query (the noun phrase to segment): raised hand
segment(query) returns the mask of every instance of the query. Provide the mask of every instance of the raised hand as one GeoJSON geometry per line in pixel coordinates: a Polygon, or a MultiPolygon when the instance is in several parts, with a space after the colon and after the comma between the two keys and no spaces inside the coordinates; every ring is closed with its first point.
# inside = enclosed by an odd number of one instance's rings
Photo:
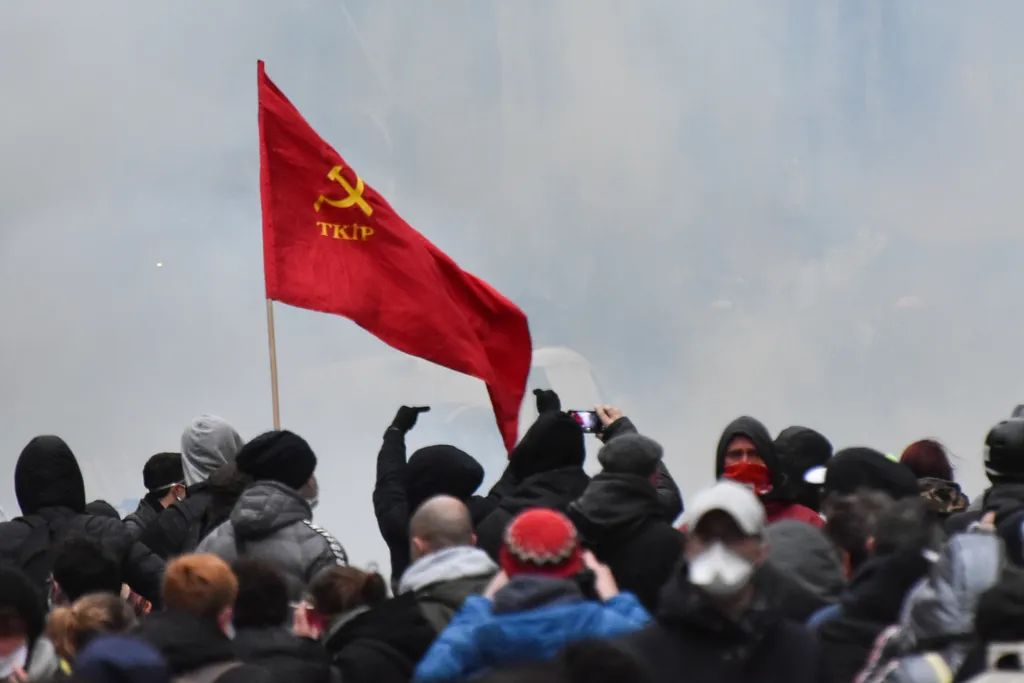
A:
{"type": "Polygon", "coordinates": [[[426,406],[415,407],[401,406],[397,412],[393,421],[391,427],[400,431],[404,434],[410,431],[415,425],[420,414],[430,411],[430,407],[426,406]]]}

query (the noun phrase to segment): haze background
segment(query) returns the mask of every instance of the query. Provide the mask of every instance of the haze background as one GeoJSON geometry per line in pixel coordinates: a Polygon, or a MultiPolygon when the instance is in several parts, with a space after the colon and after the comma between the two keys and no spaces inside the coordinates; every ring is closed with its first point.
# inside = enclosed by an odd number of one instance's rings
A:
{"type": "MultiPolygon", "coordinates": [[[[336,1],[7,2],[0,7],[0,416],[0,471],[12,472],[22,446],[39,432],[63,435],[82,462],[90,495],[117,502],[142,494],[141,465],[152,452],[176,449],[182,428],[201,411],[224,415],[247,439],[271,426],[257,176],[256,59],[266,59],[268,72],[322,135],[423,234],[525,308],[537,346],[570,346],[592,362],[601,400],[619,403],[643,430],[666,444],[670,467],[688,495],[710,481],[716,437],[728,419],[749,412],[777,432],[791,423],[818,427],[838,446],[865,444],[896,453],[916,437],[939,436],[958,457],[959,476],[973,495],[985,485],[979,459],[984,432],[1023,398],[1015,361],[1024,333],[1016,302],[1024,280],[1018,256],[1024,67],[1020,2],[777,0],[660,1],[554,0],[336,1]]],[[[424,400],[452,382],[442,373],[426,373],[345,319],[277,307],[283,423],[307,438],[320,456],[321,501],[316,520],[336,532],[355,562],[388,564],[369,503],[379,438],[400,403],[424,400]]],[[[438,409],[409,437],[413,447],[446,438],[479,456],[495,479],[504,459],[490,415],[447,424],[438,409]]],[[[12,477],[0,484],[0,505],[16,515],[12,477]]]]}

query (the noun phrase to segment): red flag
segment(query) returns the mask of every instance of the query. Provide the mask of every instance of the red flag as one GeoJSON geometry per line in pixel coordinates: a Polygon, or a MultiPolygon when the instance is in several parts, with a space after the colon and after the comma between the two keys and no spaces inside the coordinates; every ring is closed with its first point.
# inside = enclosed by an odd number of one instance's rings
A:
{"type": "Polygon", "coordinates": [[[460,269],[449,257],[405,222],[377,192],[370,188],[333,148],[321,139],[279,89],[266,77],[262,60],[258,64],[261,193],[267,298],[302,308],[345,316],[394,348],[485,381],[506,447],[511,450],[516,441],[518,416],[531,363],[531,340],[526,317],[515,305],[483,281],[460,269]]]}

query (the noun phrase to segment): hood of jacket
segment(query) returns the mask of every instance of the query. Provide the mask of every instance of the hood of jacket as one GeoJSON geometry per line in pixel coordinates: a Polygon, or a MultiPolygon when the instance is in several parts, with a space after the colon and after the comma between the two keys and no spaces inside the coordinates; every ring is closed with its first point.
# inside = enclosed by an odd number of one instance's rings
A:
{"type": "Polygon", "coordinates": [[[779,433],[774,442],[776,454],[787,475],[791,494],[795,501],[817,512],[820,506],[819,487],[803,480],[806,472],[812,468],[825,466],[833,453],[833,446],[826,437],[812,429],[800,426],[791,426],[779,433]]]}
{"type": "Polygon", "coordinates": [[[779,461],[775,449],[774,443],[766,427],[759,421],[752,417],[746,416],[741,416],[730,423],[723,431],[717,446],[715,468],[715,478],[720,479],[723,475],[725,468],[725,459],[729,444],[734,438],[742,436],[748,438],[755,446],[758,454],[768,468],[771,476],[772,486],[772,491],[761,497],[767,500],[775,500],[786,495],[787,478],[779,461]]]}
{"type": "Polygon", "coordinates": [[[303,521],[312,519],[312,511],[309,504],[298,492],[283,484],[272,481],[259,481],[252,485],[242,493],[229,517],[236,537],[243,539],[257,539],[265,537],[281,529],[303,521]]]}
{"type": "Polygon", "coordinates": [[[958,637],[968,637],[973,634],[976,609],[980,595],[996,584],[1001,575],[1004,557],[1001,540],[996,534],[966,533],[953,536],[947,543],[938,560],[929,570],[927,577],[912,589],[905,599],[900,622],[901,628],[900,641],[913,649],[918,645],[958,637]]]}
{"type": "Polygon", "coordinates": [[[440,550],[421,557],[408,567],[402,576],[399,585],[399,593],[416,591],[434,584],[465,578],[492,575],[499,569],[484,550],[471,546],[460,546],[440,550]]]}
{"type": "Polygon", "coordinates": [[[766,539],[769,550],[769,562],[777,569],[817,596],[829,602],[836,601],[846,584],[846,579],[842,561],[833,543],[820,529],[801,521],[783,520],[769,525],[766,530],[766,539]]]}
{"type": "Polygon", "coordinates": [[[966,511],[970,504],[968,497],[963,493],[958,483],[935,478],[926,477],[918,480],[919,487],[921,496],[926,499],[937,514],[943,517],[956,513],[966,511]]]}
{"type": "Polygon", "coordinates": [[[537,507],[559,510],[565,510],[570,503],[583,495],[590,481],[590,477],[578,465],[539,473],[520,482],[513,491],[500,502],[499,507],[513,515],[530,508],[537,507]]]}
{"type": "Polygon", "coordinates": [[[55,436],[40,436],[31,440],[22,451],[16,464],[14,478],[16,497],[24,515],[36,514],[40,509],[52,507],[66,507],[78,513],[85,512],[86,502],[84,480],[75,456],[63,440],[55,436]]]}
{"type": "Polygon", "coordinates": [[[405,476],[408,507],[410,515],[426,500],[439,495],[447,495],[464,501],[474,494],[484,480],[484,469],[474,458],[457,447],[449,445],[434,445],[417,450],[408,459],[405,476]]]}
{"type": "Polygon", "coordinates": [[[520,575],[511,578],[508,583],[495,594],[492,603],[492,610],[494,615],[522,612],[542,607],[583,602],[585,598],[579,584],[569,579],[562,579],[538,576],[520,575]]]}
{"type": "Polygon", "coordinates": [[[182,462],[186,486],[190,487],[207,479],[216,469],[229,462],[234,462],[236,456],[244,444],[237,431],[221,418],[213,415],[203,415],[194,419],[182,435],[181,442],[182,462]]]}
{"type": "Polygon", "coordinates": [[[169,610],[150,614],[141,624],[136,635],[152,645],[162,654],[173,676],[178,676],[208,665],[235,660],[235,656],[231,641],[211,620],[205,620],[183,611],[169,610]]]}
{"type": "Polygon", "coordinates": [[[623,474],[599,473],[591,479],[582,496],[570,504],[568,513],[586,543],[598,544],[609,538],[619,538],[634,531],[650,518],[663,520],[664,516],[657,497],[657,492],[651,481],[637,475],[623,474]]]}
{"type": "Polygon", "coordinates": [[[562,412],[551,412],[541,414],[513,450],[510,456],[509,467],[513,475],[520,481],[537,474],[569,467],[582,468],[586,455],[583,429],[572,416],[562,412]]]}

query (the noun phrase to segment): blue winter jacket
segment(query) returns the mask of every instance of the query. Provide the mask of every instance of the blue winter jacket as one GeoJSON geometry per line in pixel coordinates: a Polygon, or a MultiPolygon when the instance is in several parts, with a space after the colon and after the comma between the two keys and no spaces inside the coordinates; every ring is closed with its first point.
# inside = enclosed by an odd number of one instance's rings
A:
{"type": "Polygon", "coordinates": [[[621,593],[604,603],[586,600],[575,583],[565,580],[523,576],[514,578],[490,600],[479,596],[468,597],[449,625],[439,636],[418,665],[414,679],[416,683],[436,683],[461,681],[497,666],[550,659],[571,642],[591,638],[609,638],[639,630],[650,621],[650,616],[631,593],[621,593]]]}

